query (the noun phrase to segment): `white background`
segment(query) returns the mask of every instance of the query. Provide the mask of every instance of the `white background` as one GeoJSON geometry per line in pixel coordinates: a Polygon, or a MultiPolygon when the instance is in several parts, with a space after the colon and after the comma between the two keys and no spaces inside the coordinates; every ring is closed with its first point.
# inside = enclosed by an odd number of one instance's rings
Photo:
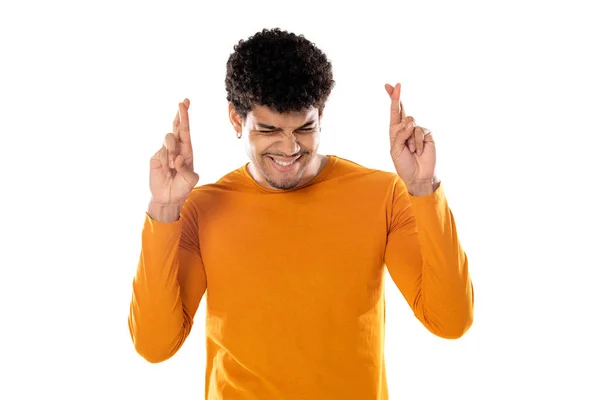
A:
{"type": "Polygon", "coordinates": [[[469,260],[476,296],[475,325],[457,342],[435,338],[420,325],[390,280],[387,284],[387,365],[391,399],[485,399],[600,398],[598,259],[599,220],[597,191],[599,115],[598,13],[590,2],[451,2],[409,1],[370,2],[256,1],[195,2],[59,1],[2,1],[0,8],[0,121],[1,147],[0,392],[1,399],[127,399],[203,399],[204,373],[204,299],[190,337],[176,356],[162,364],[149,364],[135,353],[126,327],[132,279],[137,264],[142,224],[149,196],[148,162],[170,128],[179,101],[188,96],[196,164],[202,183],[212,182],[247,161],[228,119],[224,85],[225,64],[236,42],[264,28],[279,27],[305,35],[331,57],[337,83],[325,110],[321,150],[373,167],[392,171],[388,145],[389,100],[383,84],[401,81],[406,112],[432,131],[437,141],[441,177],[469,260]]]}

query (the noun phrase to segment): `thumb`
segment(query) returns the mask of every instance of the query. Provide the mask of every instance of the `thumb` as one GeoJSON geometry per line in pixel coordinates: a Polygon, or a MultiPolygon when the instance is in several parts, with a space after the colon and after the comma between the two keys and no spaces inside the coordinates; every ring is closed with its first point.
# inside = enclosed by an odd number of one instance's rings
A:
{"type": "Polygon", "coordinates": [[[193,171],[193,169],[185,165],[182,155],[178,155],[175,160],[174,164],[176,170],[178,174],[181,174],[185,181],[193,188],[198,183],[199,179],[199,175],[193,171]]]}

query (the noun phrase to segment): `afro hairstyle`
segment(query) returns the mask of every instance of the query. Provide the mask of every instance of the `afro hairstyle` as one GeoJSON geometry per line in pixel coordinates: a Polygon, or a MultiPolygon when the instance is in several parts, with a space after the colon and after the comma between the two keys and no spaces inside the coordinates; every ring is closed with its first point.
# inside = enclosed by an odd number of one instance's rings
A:
{"type": "Polygon", "coordinates": [[[227,62],[225,84],[226,82],[227,99],[233,106],[235,111],[245,120],[249,112],[256,106],[265,106],[276,112],[283,113],[306,110],[312,106],[318,109],[321,116],[327,99],[334,86],[332,66],[324,53],[302,35],[298,35],[276,28],[270,30],[264,29],[245,40],[240,40],[227,62]]]}

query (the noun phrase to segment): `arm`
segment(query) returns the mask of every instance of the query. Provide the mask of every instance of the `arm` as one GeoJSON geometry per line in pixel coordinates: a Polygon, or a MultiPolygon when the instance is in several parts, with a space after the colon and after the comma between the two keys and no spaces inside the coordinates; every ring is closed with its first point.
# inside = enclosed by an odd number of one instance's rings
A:
{"type": "Polygon", "coordinates": [[[388,241],[385,253],[385,261],[391,277],[412,309],[415,315],[428,330],[440,337],[454,339],[461,337],[471,326],[473,319],[473,289],[469,274],[467,257],[460,245],[453,216],[449,208],[441,186],[436,189],[434,193],[419,197],[410,195],[401,179],[395,179],[392,191],[393,201],[390,222],[388,228],[388,241]]]}
{"type": "Polygon", "coordinates": [[[142,248],[136,273],[133,283],[133,292],[128,320],[131,337],[137,352],[148,361],[154,363],[166,360],[174,355],[182,345],[189,334],[193,323],[193,319],[206,288],[206,279],[198,241],[197,212],[189,197],[182,209],[180,218],[163,217],[171,212],[158,212],[151,206],[146,216],[142,233],[142,248]]]}

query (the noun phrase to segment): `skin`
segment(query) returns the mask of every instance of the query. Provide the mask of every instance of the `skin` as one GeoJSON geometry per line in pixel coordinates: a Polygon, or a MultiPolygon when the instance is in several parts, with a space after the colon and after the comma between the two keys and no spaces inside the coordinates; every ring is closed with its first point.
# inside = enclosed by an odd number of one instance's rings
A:
{"type": "MultiPolygon", "coordinates": [[[[322,114],[314,107],[298,112],[278,113],[264,106],[255,106],[244,120],[229,104],[230,120],[236,133],[245,139],[247,153],[250,160],[249,171],[256,182],[268,189],[287,190],[304,186],[310,182],[326,164],[327,157],[317,153],[320,141],[320,126],[322,114]],[[282,162],[295,161],[290,167],[277,167],[275,160],[282,162]]],[[[185,98],[179,105],[179,109],[173,122],[173,132],[166,135],[164,144],[150,160],[150,187],[152,195],[148,210],[149,216],[157,221],[166,223],[176,221],[179,217],[183,203],[199,180],[199,176],[194,170],[188,111],[191,103],[185,98]]],[[[435,176],[436,156],[435,141],[428,130],[417,125],[412,115],[407,117],[400,99],[401,87],[399,83],[394,86],[386,83],[385,88],[391,101],[389,137],[390,141],[390,154],[398,175],[405,183],[412,196],[426,196],[432,194],[440,184],[435,176]]]]}
{"type": "Polygon", "coordinates": [[[304,186],[315,177],[326,163],[327,157],[317,153],[320,141],[320,124],[322,116],[316,108],[312,107],[301,112],[279,113],[264,106],[255,106],[243,120],[230,103],[229,108],[230,121],[237,135],[244,139],[247,154],[250,160],[249,171],[256,182],[265,188],[279,190],[288,190],[304,186]],[[293,162],[291,167],[279,167],[275,161],[286,163],[293,162]]]}
{"type": "Polygon", "coordinates": [[[150,162],[150,188],[152,197],[148,207],[148,215],[154,220],[167,223],[176,221],[179,217],[183,203],[199,180],[199,176],[194,170],[193,157],[188,110],[191,102],[187,99],[179,103],[178,111],[173,122],[173,132],[166,134],[162,148],[152,156],[150,162]]]}
{"type": "Polygon", "coordinates": [[[436,155],[435,143],[430,131],[416,124],[414,117],[406,116],[404,108],[400,100],[401,86],[399,82],[394,86],[386,83],[385,88],[391,101],[389,137],[390,135],[390,154],[396,170],[398,174],[405,183],[410,194],[414,196],[425,196],[434,192],[440,184],[439,180],[435,177],[436,155]]]}

